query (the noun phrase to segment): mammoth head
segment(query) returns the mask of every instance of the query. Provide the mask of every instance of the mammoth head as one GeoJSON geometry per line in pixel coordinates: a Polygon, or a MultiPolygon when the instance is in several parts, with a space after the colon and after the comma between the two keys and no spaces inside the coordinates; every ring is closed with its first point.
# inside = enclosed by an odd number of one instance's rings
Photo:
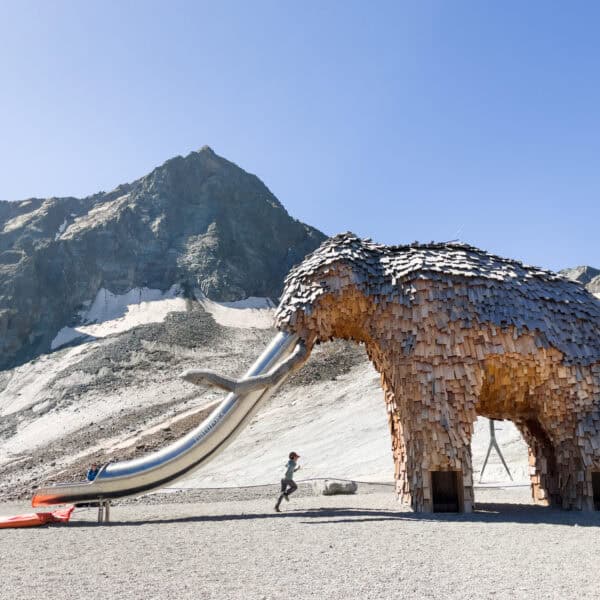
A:
{"type": "Polygon", "coordinates": [[[369,338],[370,320],[377,307],[369,289],[374,283],[384,284],[384,275],[381,261],[381,246],[366,240],[362,240],[350,233],[338,235],[327,240],[301,263],[291,270],[286,279],[283,294],[275,316],[276,325],[280,330],[295,334],[304,340],[309,348],[316,342],[339,338],[365,342],[369,338]]]}

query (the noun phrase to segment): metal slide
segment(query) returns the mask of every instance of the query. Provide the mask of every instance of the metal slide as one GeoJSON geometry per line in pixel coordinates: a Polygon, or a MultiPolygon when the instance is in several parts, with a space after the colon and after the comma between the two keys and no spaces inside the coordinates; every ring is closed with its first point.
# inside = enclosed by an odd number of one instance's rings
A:
{"type": "MultiPolygon", "coordinates": [[[[37,489],[32,500],[33,507],[70,503],[107,502],[114,498],[137,495],[152,489],[166,486],[207,463],[229,444],[252,417],[264,401],[270,397],[287,377],[283,375],[274,385],[242,394],[229,393],[223,401],[199,426],[174,443],[156,452],[140,458],[108,464],[102,467],[94,481],[58,484],[37,489]]],[[[245,375],[249,377],[263,374],[294,351],[299,338],[293,334],[279,333],[245,375]]]]}

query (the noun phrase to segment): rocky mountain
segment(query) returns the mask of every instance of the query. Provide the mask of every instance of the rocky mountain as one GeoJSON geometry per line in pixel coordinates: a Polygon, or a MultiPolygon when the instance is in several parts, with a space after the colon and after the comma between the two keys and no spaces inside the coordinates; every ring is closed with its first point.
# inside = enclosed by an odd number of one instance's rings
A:
{"type": "Polygon", "coordinates": [[[579,282],[586,286],[589,291],[595,294],[600,294],[600,270],[590,266],[579,266],[574,268],[564,269],[559,272],[568,278],[579,282]]]}
{"type": "Polygon", "coordinates": [[[86,198],[30,199],[18,202],[0,202],[0,370],[18,364],[51,349],[52,341],[63,326],[76,323],[79,312],[89,307],[101,290],[113,294],[125,294],[133,289],[167,290],[174,286],[190,297],[194,291],[216,301],[233,301],[252,296],[277,298],[288,269],[318,246],[325,237],[321,232],[292,218],[278,200],[258,178],[219,156],[206,146],[199,151],[169,160],[141,179],[86,198]]]}

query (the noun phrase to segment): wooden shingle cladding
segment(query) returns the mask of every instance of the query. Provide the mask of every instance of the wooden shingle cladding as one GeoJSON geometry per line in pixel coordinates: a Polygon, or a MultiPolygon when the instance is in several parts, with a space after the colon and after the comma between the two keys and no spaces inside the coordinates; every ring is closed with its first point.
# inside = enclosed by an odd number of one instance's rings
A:
{"type": "Polygon", "coordinates": [[[473,500],[470,442],[476,415],[515,421],[530,447],[532,493],[536,502],[574,508],[593,508],[592,471],[600,469],[600,302],[579,284],[547,271],[504,259],[463,244],[433,244],[387,247],[345,233],[330,239],[289,273],[276,318],[278,328],[298,333],[309,345],[339,337],[364,343],[369,356],[380,373],[387,406],[399,497],[416,510],[432,510],[431,471],[461,471],[463,510],[471,511],[473,500]]]}

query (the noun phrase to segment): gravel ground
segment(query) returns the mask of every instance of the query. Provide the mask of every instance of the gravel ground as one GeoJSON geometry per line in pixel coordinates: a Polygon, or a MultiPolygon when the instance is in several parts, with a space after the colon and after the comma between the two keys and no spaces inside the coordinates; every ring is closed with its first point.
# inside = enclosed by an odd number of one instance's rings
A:
{"type": "MultiPolygon", "coordinates": [[[[334,599],[431,598],[597,598],[600,587],[600,513],[567,512],[530,506],[528,488],[477,489],[478,510],[470,515],[443,514],[419,515],[402,511],[388,487],[361,486],[357,495],[326,497],[316,495],[304,484],[281,514],[273,513],[275,487],[222,490],[201,490],[152,495],[113,506],[111,525],[97,526],[95,508],[77,508],[70,524],[25,530],[3,530],[0,537],[1,598],[122,599],[134,598],[233,599],[326,598],[334,599]]],[[[0,515],[29,510],[24,503],[0,504],[0,515]]]]}

